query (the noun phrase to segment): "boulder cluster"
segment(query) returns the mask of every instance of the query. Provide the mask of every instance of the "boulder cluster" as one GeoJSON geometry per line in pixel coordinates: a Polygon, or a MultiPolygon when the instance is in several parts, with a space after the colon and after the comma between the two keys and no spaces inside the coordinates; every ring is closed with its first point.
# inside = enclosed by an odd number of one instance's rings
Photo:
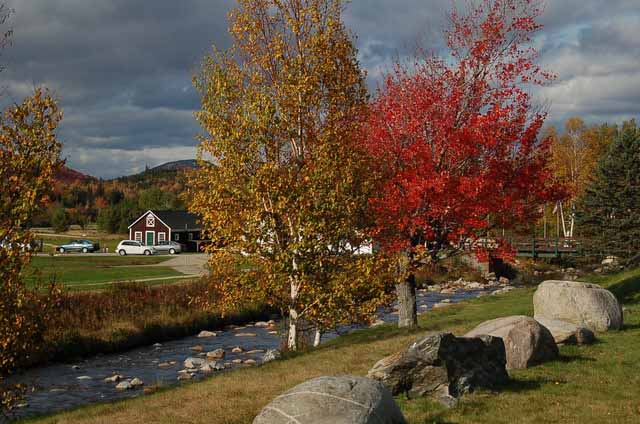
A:
{"type": "Polygon", "coordinates": [[[461,396],[479,389],[496,391],[509,380],[508,370],[526,368],[556,359],[559,355],[558,344],[586,344],[594,342],[596,333],[623,328],[622,308],[612,293],[596,285],[572,281],[546,281],[538,287],[533,299],[534,316],[507,316],[484,322],[460,338],[450,333],[436,332],[427,333],[404,350],[382,359],[371,368],[366,378],[349,376],[316,378],[301,384],[279,396],[266,406],[254,420],[254,424],[268,424],[302,422],[309,424],[324,423],[367,423],[400,424],[406,422],[394,400],[393,395],[404,394],[409,398],[428,396],[448,406],[453,406],[461,396]]]}

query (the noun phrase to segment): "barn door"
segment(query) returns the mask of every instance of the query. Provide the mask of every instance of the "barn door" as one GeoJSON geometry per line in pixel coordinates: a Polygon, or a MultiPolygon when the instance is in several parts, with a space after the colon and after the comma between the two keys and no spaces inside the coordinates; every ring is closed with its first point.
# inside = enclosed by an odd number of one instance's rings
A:
{"type": "Polygon", "coordinates": [[[154,244],[154,232],[148,231],[150,232],[146,232],[146,245],[149,246],[153,246],[154,244]]]}

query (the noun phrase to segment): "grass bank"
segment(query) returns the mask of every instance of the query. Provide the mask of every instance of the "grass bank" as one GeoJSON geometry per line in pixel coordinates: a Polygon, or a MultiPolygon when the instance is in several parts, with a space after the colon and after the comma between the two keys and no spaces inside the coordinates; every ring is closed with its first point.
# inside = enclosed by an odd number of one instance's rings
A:
{"type": "Polygon", "coordinates": [[[125,283],[113,286],[104,290],[91,292],[67,292],[62,294],[59,306],[55,311],[55,315],[45,334],[45,348],[42,354],[29,359],[23,366],[32,366],[51,361],[66,361],[98,354],[114,353],[169,340],[193,335],[204,329],[216,330],[230,324],[245,324],[251,321],[268,319],[270,314],[265,308],[249,306],[223,318],[220,314],[193,303],[193,299],[206,292],[208,286],[204,280],[178,284],[153,286],[145,283],[125,283]]]}
{"type": "Polygon", "coordinates": [[[104,283],[122,281],[129,281],[141,279],[172,277],[180,277],[184,275],[170,267],[148,265],[157,265],[169,259],[169,257],[131,257],[74,255],[51,257],[39,256],[33,257],[31,262],[25,271],[25,278],[28,285],[32,286],[37,282],[46,282],[54,281],[63,287],[75,290],[94,290],[107,287],[104,283]]]}
{"type": "MultiPolygon", "coordinates": [[[[521,289],[499,297],[486,297],[420,316],[421,331],[411,333],[399,330],[390,325],[359,331],[333,341],[314,351],[264,365],[258,368],[244,369],[221,375],[202,382],[188,384],[131,400],[94,406],[31,421],[41,423],[121,423],[142,422],[165,423],[249,423],[262,407],[278,394],[308,379],[324,375],[365,374],[376,361],[404,347],[426,330],[448,330],[460,335],[484,320],[515,314],[532,315],[532,289],[521,289]]],[[[606,278],[599,278],[598,282],[614,291],[625,303],[625,330],[600,335],[597,344],[584,347],[562,346],[560,360],[526,370],[512,372],[512,382],[498,393],[477,393],[463,398],[456,408],[448,410],[425,399],[409,400],[399,397],[398,401],[409,423],[535,423],[546,422],[569,423],[640,423],[640,269],[606,278]]]]}

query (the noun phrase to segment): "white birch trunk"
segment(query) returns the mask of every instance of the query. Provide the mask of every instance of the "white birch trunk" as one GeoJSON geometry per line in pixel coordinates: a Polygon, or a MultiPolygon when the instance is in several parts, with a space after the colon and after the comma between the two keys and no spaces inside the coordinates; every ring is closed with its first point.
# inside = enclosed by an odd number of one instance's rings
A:
{"type": "Polygon", "coordinates": [[[289,324],[287,345],[288,349],[292,351],[297,351],[297,325],[298,315],[296,309],[289,309],[289,324]]]}
{"type": "Polygon", "coordinates": [[[313,345],[314,347],[318,347],[319,346],[321,341],[322,331],[318,328],[316,328],[315,333],[315,335],[313,345]]]}

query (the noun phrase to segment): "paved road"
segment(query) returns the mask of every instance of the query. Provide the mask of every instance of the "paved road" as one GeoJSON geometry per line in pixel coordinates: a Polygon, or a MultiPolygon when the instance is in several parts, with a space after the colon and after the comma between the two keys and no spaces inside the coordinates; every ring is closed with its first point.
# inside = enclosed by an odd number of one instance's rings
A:
{"type": "MultiPolygon", "coordinates": [[[[169,257],[171,258],[158,264],[144,265],[138,265],[141,266],[155,266],[170,267],[179,272],[191,276],[200,276],[208,274],[207,265],[208,254],[196,253],[193,254],[179,254],[174,256],[164,255],[157,255],[163,257],[169,257]]],[[[80,257],[91,257],[120,256],[115,253],[88,253],[84,254],[80,253],[67,253],[63,254],[58,254],[54,257],[67,257],[71,256],[80,257]]],[[[42,256],[49,257],[49,254],[39,253],[35,256],[42,256]]]]}
{"type": "Polygon", "coordinates": [[[207,265],[208,254],[183,254],[181,255],[175,255],[168,260],[154,266],[171,267],[177,271],[189,275],[196,275],[200,276],[208,274],[207,265]]]}

